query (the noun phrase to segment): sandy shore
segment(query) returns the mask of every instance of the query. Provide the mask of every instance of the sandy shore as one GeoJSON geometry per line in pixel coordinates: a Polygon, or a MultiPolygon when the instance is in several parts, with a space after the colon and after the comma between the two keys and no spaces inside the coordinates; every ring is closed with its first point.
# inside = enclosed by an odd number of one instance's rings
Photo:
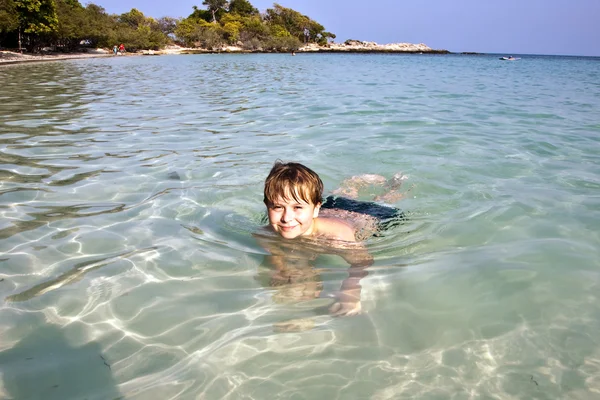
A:
{"type": "Polygon", "coordinates": [[[51,53],[42,55],[34,55],[25,53],[23,54],[16,52],[4,51],[0,51],[0,65],[6,65],[22,63],[56,61],[74,59],[94,58],[103,57],[113,57],[113,54],[101,49],[81,53],[55,54],[51,53]]]}

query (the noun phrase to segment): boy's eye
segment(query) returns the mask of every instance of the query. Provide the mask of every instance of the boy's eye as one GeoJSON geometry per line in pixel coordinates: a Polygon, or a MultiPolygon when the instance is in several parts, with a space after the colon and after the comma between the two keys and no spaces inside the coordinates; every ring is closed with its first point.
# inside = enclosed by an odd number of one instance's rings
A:
{"type": "Polygon", "coordinates": [[[297,210],[301,210],[304,208],[301,206],[295,206],[294,209],[297,210]]]}

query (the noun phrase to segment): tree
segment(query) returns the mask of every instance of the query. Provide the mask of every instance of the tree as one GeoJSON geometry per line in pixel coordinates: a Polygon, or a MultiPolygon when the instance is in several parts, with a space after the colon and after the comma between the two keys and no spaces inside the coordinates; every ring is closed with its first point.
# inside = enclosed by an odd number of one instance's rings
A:
{"type": "MultiPolygon", "coordinates": [[[[147,17],[139,10],[132,8],[129,12],[121,14],[117,19],[118,23],[116,27],[116,41],[124,44],[128,50],[133,51],[141,49],[152,49],[156,50],[165,45],[169,40],[166,33],[162,31],[163,25],[151,17],[147,17]]],[[[167,28],[165,29],[172,29],[175,27],[167,28]]]]}
{"type": "Polygon", "coordinates": [[[111,16],[106,13],[104,8],[91,3],[86,6],[84,11],[85,39],[89,40],[92,46],[111,47],[118,41],[116,33],[117,27],[117,23],[116,16],[111,16]]]}
{"type": "Polygon", "coordinates": [[[284,27],[278,24],[271,24],[270,26],[270,30],[271,36],[276,37],[290,37],[291,35],[284,27]]]}
{"type": "Polygon", "coordinates": [[[173,34],[177,25],[179,21],[178,19],[170,17],[160,17],[157,22],[159,27],[160,31],[167,36],[173,34]]]}
{"type": "Polygon", "coordinates": [[[129,25],[132,28],[136,28],[141,25],[144,25],[146,21],[146,18],[142,12],[134,8],[132,8],[129,12],[121,14],[119,17],[119,22],[129,25]]]}
{"type": "Polygon", "coordinates": [[[300,41],[305,42],[307,38],[305,34],[305,30],[308,29],[310,24],[314,22],[308,17],[292,9],[283,7],[275,2],[273,9],[267,9],[265,18],[268,24],[273,25],[280,25],[292,35],[300,40],[300,41]]]}
{"type": "Polygon", "coordinates": [[[266,39],[269,35],[269,31],[268,27],[264,24],[259,16],[252,16],[248,17],[244,17],[242,21],[242,27],[239,33],[239,39],[244,43],[248,42],[248,43],[252,42],[254,44],[248,45],[250,49],[254,50],[260,47],[260,42],[266,39]]]}
{"type": "Polygon", "coordinates": [[[288,52],[297,50],[301,46],[301,42],[295,37],[289,35],[282,37],[272,37],[266,41],[265,48],[276,51],[283,51],[288,52]]]}
{"type": "Polygon", "coordinates": [[[321,37],[319,41],[318,42],[319,44],[324,45],[328,43],[330,38],[333,42],[334,39],[336,39],[336,35],[330,32],[324,31],[322,32],[321,33],[321,37]]]}
{"type": "Polygon", "coordinates": [[[26,46],[32,50],[41,44],[44,36],[53,32],[57,29],[58,23],[56,12],[55,4],[53,0],[14,0],[19,20],[18,35],[19,49],[22,50],[22,33],[28,34],[25,36],[26,46]]]}
{"type": "Polygon", "coordinates": [[[100,6],[90,3],[83,7],[79,0],[0,0],[0,40],[16,47],[18,37],[19,49],[23,38],[26,47],[32,49],[50,45],[69,50],[76,48],[84,41],[91,47],[110,47],[121,42],[129,49],[150,48],[159,48],[175,37],[188,45],[216,49],[225,43],[238,44],[250,50],[273,50],[280,51],[298,48],[303,40],[325,44],[336,35],[325,31],[322,25],[297,11],[276,4],[262,16],[249,0],[203,0],[206,9],[199,9],[194,5],[192,14],[183,20],[166,17],[157,20],[145,16],[142,12],[134,8],[120,15],[110,15],[100,6]]]}
{"type": "Polygon", "coordinates": [[[259,15],[258,10],[254,7],[252,5],[248,0],[231,0],[229,3],[229,10],[228,8],[229,13],[236,14],[243,16],[259,15]]]}
{"type": "Polygon", "coordinates": [[[19,28],[19,16],[17,10],[16,5],[14,0],[0,0],[0,33],[4,33],[14,31],[19,28]]]}
{"type": "Polygon", "coordinates": [[[229,13],[229,14],[224,15],[220,22],[221,24],[226,38],[230,44],[236,44],[239,39],[239,33],[243,26],[243,18],[238,14],[233,14],[229,13]]]}
{"type": "Polygon", "coordinates": [[[211,22],[212,20],[212,13],[208,10],[203,9],[199,9],[197,6],[193,6],[193,10],[194,10],[190,16],[188,16],[188,19],[199,20],[201,19],[207,22],[211,22]]]}
{"type": "Polygon", "coordinates": [[[124,44],[128,51],[135,51],[141,49],[150,49],[157,50],[166,44],[166,36],[159,31],[152,29],[150,25],[142,24],[135,28],[128,27],[117,30],[117,41],[124,44]]]}
{"type": "Polygon", "coordinates": [[[320,24],[315,21],[309,19],[307,24],[304,26],[305,32],[305,36],[309,42],[318,42],[322,39],[324,30],[324,26],[320,24]]]}
{"type": "Polygon", "coordinates": [[[208,7],[208,10],[212,13],[213,23],[217,23],[216,13],[220,10],[224,10],[227,6],[229,1],[225,0],[204,0],[202,4],[208,7]]]}
{"type": "Polygon", "coordinates": [[[54,0],[15,0],[16,9],[19,15],[19,20],[20,28],[26,33],[41,34],[53,32],[57,28],[58,22],[54,0]]]}
{"type": "Polygon", "coordinates": [[[197,19],[189,17],[185,19],[180,21],[175,28],[174,33],[179,41],[181,41],[186,47],[190,47],[195,45],[196,43],[200,43],[203,35],[202,30],[214,24],[208,22],[203,19],[197,19]]]}
{"type": "Polygon", "coordinates": [[[56,8],[58,23],[57,28],[54,34],[54,40],[56,44],[70,50],[78,46],[81,41],[85,38],[85,10],[78,0],[56,0],[56,8]]]}

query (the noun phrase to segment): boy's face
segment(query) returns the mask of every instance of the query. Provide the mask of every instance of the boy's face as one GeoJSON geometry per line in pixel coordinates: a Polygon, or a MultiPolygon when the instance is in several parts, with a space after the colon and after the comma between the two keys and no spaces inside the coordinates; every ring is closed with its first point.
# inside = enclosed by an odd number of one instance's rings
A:
{"type": "Polygon", "coordinates": [[[284,198],[280,197],[272,204],[267,206],[269,222],[273,230],[286,239],[292,239],[300,236],[304,236],[312,234],[314,230],[314,219],[318,217],[319,212],[321,205],[320,203],[316,205],[302,201],[298,201],[291,198],[284,198]]]}

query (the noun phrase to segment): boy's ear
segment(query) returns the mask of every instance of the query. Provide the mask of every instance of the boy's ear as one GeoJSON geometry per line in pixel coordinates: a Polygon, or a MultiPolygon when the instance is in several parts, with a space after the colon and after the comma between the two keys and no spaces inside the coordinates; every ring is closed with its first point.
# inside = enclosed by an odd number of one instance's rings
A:
{"type": "Polygon", "coordinates": [[[314,210],[313,214],[313,218],[317,218],[319,214],[319,213],[322,203],[317,203],[314,210]]]}

